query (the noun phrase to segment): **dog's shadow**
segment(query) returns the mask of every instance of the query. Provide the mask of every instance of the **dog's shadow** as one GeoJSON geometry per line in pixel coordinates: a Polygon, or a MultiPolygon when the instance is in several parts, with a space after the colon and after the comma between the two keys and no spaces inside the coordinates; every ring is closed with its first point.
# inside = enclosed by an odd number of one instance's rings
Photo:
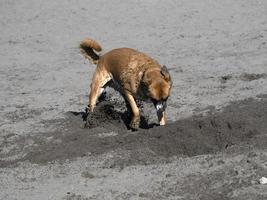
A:
{"type": "MultiPolygon", "coordinates": [[[[76,116],[80,116],[85,128],[89,128],[101,127],[108,128],[112,129],[112,128],[116,129],[125,130],[132,130],[129,125],[130,123],[132,114],[127,105],[126,107],[128,108],[124,111],[120,111],[115,108],[117,107],[116,103],[107,101],[102,101],[97,104],[97,105],[93,113],[88,112],[87,107],[84,111],[80,112],[71,111],[70,113],[71,113],[76,116]]],[[[148,119],[145,116],[141,115],[140,120],[140,129],[149,129],[155,126],[159,126],[155,123],[148,123],[148,119]]]]}

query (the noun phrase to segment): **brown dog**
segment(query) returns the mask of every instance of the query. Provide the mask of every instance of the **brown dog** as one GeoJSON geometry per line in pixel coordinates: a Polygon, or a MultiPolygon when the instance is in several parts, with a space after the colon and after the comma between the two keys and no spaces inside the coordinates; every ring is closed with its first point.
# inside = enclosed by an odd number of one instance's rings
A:
{"type": "Polygon", "coordinates": [[[161,67],[159,63],[145,54],[129,48],[120,48],[112,50],[101,56],[95,53],[95,51],[100,52],[102,49],[100,45],[95,41],[91,39],[85,39],[80,45],[81,51],[84,55],[84,56],[97,65],[97,67],[92,79],[91,90],[89,96],[89,111],[93,112],[97,100],[104,90],[105,87],[109,85],[115,87],[123,96],[130,106],[132,111],[132,119],[130,125],[131,129],[138,129],[140,121],[140,113],[135,100],[137,98],[145,100],[150,99],[153,103],[157,111],[157,114],[160,125],[166,125],[166,115],[165,110],[167,105],[166,102],[170,94],[171,85],[172,85],[170,74],[165,66],[161,67]]]}

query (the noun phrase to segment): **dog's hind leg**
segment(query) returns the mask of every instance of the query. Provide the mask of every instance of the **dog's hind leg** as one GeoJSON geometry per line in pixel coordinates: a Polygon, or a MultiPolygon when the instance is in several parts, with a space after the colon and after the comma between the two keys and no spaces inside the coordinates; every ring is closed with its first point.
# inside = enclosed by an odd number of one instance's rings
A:
{"type": "Polygon", "coordinates": [[[93,112],[94,108],[95,108],[98,97],[101,95],[104,90],[104,88],[107,82],[111,80],[111,76],[106,72],[108,71],[103,70],[99,70],[99,68],[97,68],[93,76],[92,82],[91,85],[90,89],[91,88],[89,96],[89,101],[88,105],[90,113],[91,112],[93,112]]]}

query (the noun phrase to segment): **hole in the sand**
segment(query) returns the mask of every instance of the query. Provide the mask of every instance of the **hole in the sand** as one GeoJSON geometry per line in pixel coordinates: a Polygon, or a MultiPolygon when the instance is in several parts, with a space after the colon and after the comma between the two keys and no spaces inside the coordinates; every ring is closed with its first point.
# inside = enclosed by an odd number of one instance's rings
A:
{"type": "MultiPolygon", "coordinates": [[[[130,125],[131,117],[131,113],[129,109],[128,108],[127,110],[125,105],[121,105],[122,103],[121,102],[107,101],[102,101],[97,104],[97,105],[95,109],[92,113],[86,111],[86,110],[82,112],[76,112],[72,111],[69,113],[71,113],[75,116],[80,116],[81,121],[84,121],[84,127],[90,129],[98,127],[111,128],[115,128],[117,130],[130,130],[129,123],[130,125]],[[120,108],[125,107],[125,110],[120,108]]],[[[149,123],[147,117],[141,115],[140,124],[140,129],[148,129],[158,125],[155,123],[149,123]]]]}

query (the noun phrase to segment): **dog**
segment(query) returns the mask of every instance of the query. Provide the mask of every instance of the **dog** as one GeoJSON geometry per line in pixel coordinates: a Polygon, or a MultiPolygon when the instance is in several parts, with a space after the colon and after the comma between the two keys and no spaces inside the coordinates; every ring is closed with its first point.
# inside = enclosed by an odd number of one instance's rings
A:
{"type": "Polygon", "coordinates": [[[82,54],[94,64],[97,66],[91,81],[88,108],[89,112],[93,112],[99,97],[107,86],[111,86],[121,93],[132,112],[132,118],[129,127],[134,130],[138,130],[140,123],[140,113],[135,99],[147,100],[151,100],[155,106],[159,123],[161,125],[166,125],[166,114],[167,100],[170,95],[170,91],[172,86],[172,82],[170,74],[165,66],[161,67],[158,62],[147,55],[134,49],[128,48],[120,48],[114,49],[102,55],[95,53],[103,50],[99,43],[91,39],[87,38],[80,43],[80,47],[82,54]]]}

